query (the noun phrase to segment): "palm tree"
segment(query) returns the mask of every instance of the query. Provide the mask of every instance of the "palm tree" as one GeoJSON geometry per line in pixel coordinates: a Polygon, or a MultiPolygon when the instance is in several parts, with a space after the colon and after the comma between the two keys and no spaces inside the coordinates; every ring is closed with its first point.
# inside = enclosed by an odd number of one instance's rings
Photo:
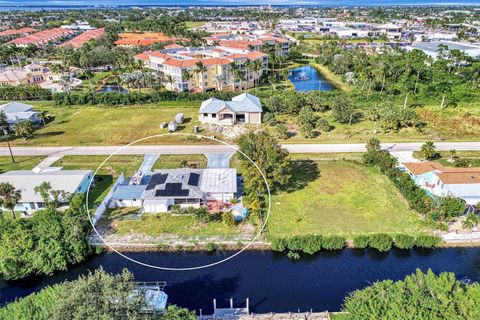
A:
{"type": "Polygon", "coordinates": [[[254,60],[252,66],[255,76],[254,81],[254,86],[255,88],[259,85],[260,75],[259,76],[260,73],[263,69],[263,64],[261,60],[254,60]]]}
{"type": "Polygon", "coordinates": [[[216,75],[214,80],[217,85],[217,90],[221,92],[222,90],[223,92],[223,78],[222,74],[218,74],[216,75]]]}
{"type": "Polygon", "coordinates": [[[188,70],[183,70],[182,73],[182,81],[187,82],[188,86],[189,89],[190,86],[190,81],[193,77],[192,73],[188,70]]]}
{"type": "Polygon", "coordinates": [[[44,110],[40,112],[39,116],[44,126],[46,125],[46,121],[50,118],[50,116],[48,112],[49,111],[44,110]]]}
{"type": "Polygon", "coordinates": [[[232,81],[232,91],[235,92],[235,76],[237,72],[238,68],[237,64],[235,62],[231,62],[229,65],[230,73],[231,71],[232,81]]]}
{"type": "Polygon", "coordinates": [[[248,90],[248,85],[250,78],[250,71],[254,70],[253,69],[253,62],[252,60],[248,60],[244,63],[245,71],[245,76],[247,84],[246,87],[248,90]]]}
{"type": "Polygon", "coordinates": [[[242,70],[237,68],[235,71],[235,74],[239,81],[240,85],[240,91],[244,90],[243,89],[243,82],[245,79],[245,74],[242,70]]]}
{"type": "Polygon", "coordinates": [[[436,155],[436,148],[433,141],[428,141],[422,145],[421,149],[421,153],[424,158],[428,160],[429,160],[433,159],[436,155]]]}
{"type": "Polygon", "coordinates": [[[0,204],[4,207],[11,210],[13,218],[15,219],[16,218],[14,209],[15,209],[16,204],[17,205],[21,198],[21,191],[14,188],[14,186],[7,182],[3,182],[5,183],[0,183],[0,204]]]}
{"type": "Polygon", "coordinates": [[[205,71],[206,73],[207,69],[202,61],[198,61],[197,63],[196,61],[194,72],[198,75],[200,75],[200,79],[201,78],[199,82],[200,83],[200,87],[202,90],[203,93],[204,89],[204,81],[203,76],[205,71]]]}
{"type": "Polygon", "coordinates": [[[175,77],[170,74],[168,74],[165,76],[165,80],[170,84],[170,88],[173,92],[174,91],[174,87],[173,86],[175,81],[175,77]]]}
{"type": "Polygon", "coordinates": [[[479,217],[474,213],[470,213],[463,222],[462,225],[463,228],[467,229],[471,229],[478,225],[479,221],[479,217]]]}

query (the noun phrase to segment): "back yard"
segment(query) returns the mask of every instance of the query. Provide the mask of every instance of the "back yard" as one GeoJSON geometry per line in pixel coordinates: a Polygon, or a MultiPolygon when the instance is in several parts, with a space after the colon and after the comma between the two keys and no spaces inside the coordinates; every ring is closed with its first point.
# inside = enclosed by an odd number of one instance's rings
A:
{"type": "Polygon", "coordinates": [[[403,233],[415,234],[425,230],[422,222],[415,212],[409,209],[405,201],[396,190],[392,183],[375,169],[351,162],[341,161],[330,161],[316,162],[309,160],[295,162],[294,174],[296,181],[290,186],[292,190],[280,192],[272,197],[272,209],[269,221],[267,235],[272,236],[281,236],[286,237],[299,234],[339,234],[347,236],[372,232],[403,233]]]}

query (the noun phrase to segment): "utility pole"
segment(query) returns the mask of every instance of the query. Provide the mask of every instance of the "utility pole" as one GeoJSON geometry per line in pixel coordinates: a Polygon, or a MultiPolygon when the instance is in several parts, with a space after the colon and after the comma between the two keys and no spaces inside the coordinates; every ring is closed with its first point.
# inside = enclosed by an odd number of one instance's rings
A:
{"type": "Polygon", "coordinates": [[[12,150],[7,136],[8,132],[4,129],[3,129],[5,137],[7,137],[7,139],[6,139],[9,151],[12,161],[12,163],[15,163],[15,158],[14,158],[12,150]]]}

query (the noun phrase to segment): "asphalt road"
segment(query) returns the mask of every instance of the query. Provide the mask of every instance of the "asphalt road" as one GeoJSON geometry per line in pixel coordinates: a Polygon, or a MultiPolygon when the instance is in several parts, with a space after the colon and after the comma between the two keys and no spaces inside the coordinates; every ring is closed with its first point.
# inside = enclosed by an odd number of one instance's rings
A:
{"type": "MultiPolygon", "coordinates": [[[[231,147],[224,145],[151,145],[147,146],[130,146],[126,147],[116,146],[83,146],[61,147],[13,147],[12,150],[15,156],[35,156],[39,155],[50,156],[81,155],[109,155],[113,153],[121,155],[146,154],[190,154],[213,153],[225,153],[234,152],[235,145],[231,147]]],[[[338,153],[361,152],[365,151],[365,144],[285,144],[282,146],[292,153],[338,153]]],[[[480,151],[480,142],[435,142],[438,151],[449,151],[454,149],[458,151],[480,151]]],[[[416,151],[421,149],[422,142],[417,143],[386,143],[382,144],[382,148],[392,151],[416,151]]],[[[7,147],[0,147],[0,156],[8,156],[9,152],[7,147]]]]}

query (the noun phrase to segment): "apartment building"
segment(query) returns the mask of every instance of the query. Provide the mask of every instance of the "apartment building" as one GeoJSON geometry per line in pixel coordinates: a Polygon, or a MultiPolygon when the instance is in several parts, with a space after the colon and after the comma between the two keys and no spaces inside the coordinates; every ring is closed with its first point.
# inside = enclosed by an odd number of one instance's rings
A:
{"type": "Polygon", "coordinates": [[[219,45],[223,47],[229,48],[246,50],[263,52],[266,45],[275,47],[277,56],[285,56],[289,54],[291,45],[291,41],[279,35],[269,33],[257,34],[237,34],[224,33],[220,34],[215,34],[205,38],[207,45],[219,45]]]}
{"type": "Polygon", "coordinates": [[[190,47],[188,48],[176,45],[172,45],[164,50],[146,52],[136,55],[135,60],[143,62],[146,67],[159,73],[163,74],[165,78],[173,81],[166,81],[165,85],[168,90],[197,92],[202,91],[235,91],[253,87],[263,73],[268,70],[268,55],[258,51],[251,51],[228,47],[219,46],[201,47],[190,47]],[[248,61],[259,61],[259,69],[249,67],[248,61]]]}

